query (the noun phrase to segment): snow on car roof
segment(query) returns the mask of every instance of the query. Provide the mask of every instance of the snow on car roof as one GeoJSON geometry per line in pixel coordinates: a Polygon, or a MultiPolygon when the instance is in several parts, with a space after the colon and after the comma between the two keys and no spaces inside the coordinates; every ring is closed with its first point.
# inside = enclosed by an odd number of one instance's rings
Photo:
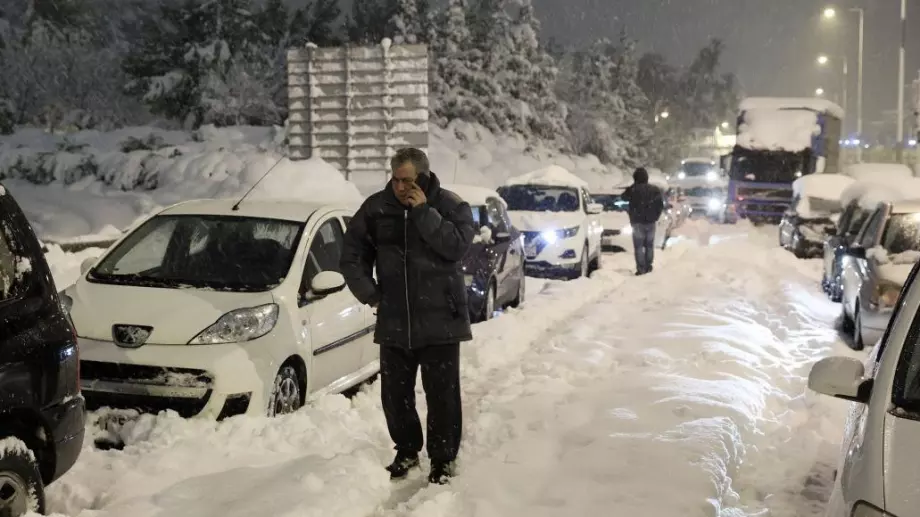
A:
{"type": "Polygon", "coordinates": [[[920,178],[910,177],[906,178],[879,176],[870,181],[856,181],[841,194],[841,204],[845,206],[857,200],[860,207],[866,209],[874,209],[880,202],[893,202],[905,200],[920,199],[920,178]]]}
{"type": "Polygon", "coordinates": [[[903,200],[899,200],[892,203],[892,213],[898,214],[913,213],[920,213],[920,199],[907,199],[903,200]]]}
{"type": "Polygon", "coordinates": [[[913,177],[913,172],[909,166],[903,164],[883,163],[859,163],[849,165],[844,169],[843,174],[850,176],[859,181],[879,181],[883,182],[892,181],[900,181],[904,179],[913,177]]]}
{"type": "Polygon", "coordinates": [[[839,118],[843,118],[845,114],[844,109],[838,105],[825,99],[817,98],[795,98],[773,97],[751,97],[743,100],[739,106],[739,111],[759,110],[806,109],[821,112],[827,112],[839,118]]]}
{"type": "Polygon", "coordinates": [[[811,146],[813,137],[820,134],[821,129],[815,112],[806,110],[792,110],[786,111],[757,108],[745,111],[743,121],[739,128],[736,142],[738,146],[748,149],[781,150],[793,152],[799,152],[811,146]]]}
{"type": "Polygon", "coordinates": [[[796,196],[805,196],[831,200],[838,200],[849,186],[853,184],[855,180],[848,176],[841,174],[819,173],[807,175],[797,179],[793,184],[793,191],[796,196]]]}
{"type": "Polygon", "coordinates": [[[289,201],[245,200],[239,205],[239,209],[235,211],[232,208],[237,201],[236,199],[201,199],[182,202],[171,206],[159,213],[163,215],[214,215],[265,218],[305,222],[315,211],[326,208],[339,208],[349,210],[346,205],[289,201]]]}
{"type": "Polygon", "coordinates": [[[488,198],[494,198],[499,199],[503,204],[504,201],[495,190],[477,186],[457,184],[446,184],[441,187],[447,190],[453,192],[470,205],[477,206],[485,205],[488,198]]]}
{"type": "Polygon", "coordinates": [[[565,187],[570,187],[574,188],[583,187],[587,188],[587,182],[576,176],[563,167],[556,165],[550,165],[550,166],[508,179],[505,184],[508,186],[517,185],[535,185],[565,187]]]}

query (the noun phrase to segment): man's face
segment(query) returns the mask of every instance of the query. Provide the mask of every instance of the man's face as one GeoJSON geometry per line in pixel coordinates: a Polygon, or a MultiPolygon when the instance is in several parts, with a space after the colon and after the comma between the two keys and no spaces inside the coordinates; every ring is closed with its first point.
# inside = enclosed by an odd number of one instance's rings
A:
{"type": "Polygon", "coordinates": [[[418,177],[418,172],[415,167],[411,162],[406,162],[393,170],[392,179],[392,184],[394,192],[399,201],[404,204],[408,204],[408,194],[413,188],[418,177]]]}

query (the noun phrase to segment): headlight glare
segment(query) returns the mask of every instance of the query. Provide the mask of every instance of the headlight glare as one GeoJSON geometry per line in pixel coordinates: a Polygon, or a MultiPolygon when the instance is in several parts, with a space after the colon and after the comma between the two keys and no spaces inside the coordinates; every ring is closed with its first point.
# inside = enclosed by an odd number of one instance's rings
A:
{"type": "Polygon", "coordinates": [[[466,274],[464,277],[465,286],[468,288],[472,285],[473,281],[473,275],[466,274]]]}
{"type": "Polygon", "coordinates": [[[271,331],[277,323],[279,312],[279,308],[277,304],[273,303],[250,308],[245,308],[231,311],[223,315],[213,324],[205,329],[188,343],[193,345],[202,344],[200,345],[235,343],[250,341],[262,337],[271,331]]]}
{"type": "Polygon", "coordinates": [[[579,226],[557,230],[548,230],[541,233],[542,240],[548,244],[552,244],[560,240],[574,237],[579,232],[579,226]]]}

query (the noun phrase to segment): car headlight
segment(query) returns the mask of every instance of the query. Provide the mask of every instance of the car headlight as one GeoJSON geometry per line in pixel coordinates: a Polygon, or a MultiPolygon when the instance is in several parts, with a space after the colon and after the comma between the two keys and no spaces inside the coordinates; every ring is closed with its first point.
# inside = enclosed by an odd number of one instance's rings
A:
{"type": "Polygon", "coordinates": [[[895,517],[894,515],[879,509],[863,501],[859,501],[854,507],[851,517],[895,517]]]}
{"type": "Polygon", "coordinates": [[[465,286],[468,288],[472,285],[473,281],[473,275],[466,274],[464,277],[465,286]]]}
{"type": "Polygon", "coordinates": [[[193,345],[200,344],[204,345],[246,342],[262,337],[271,331],[277,323],[279,312],[279,308],[277,304],[272,303],[250,308],[245,308],[231,311],[223,315],[213,324],[205,329],[188,343],[193,345]]]}
{"type": "Polygon", "coordinates": [[[876,285],[870,301],[874,304],[883,309],[892,308],[896,305],[901,290],[901,286],[895,283],[882,281],[876,285]]]}
{"type": "Polygon", "coordinates": [[[714,181],[719,178],[718,177],[717,173],[714,171],[710,171],[706,173],[706,179],[709,181],[714,181]]]}
{"type": "Polygon", "coordinates": [[[541,238],[548,244],[552,244],[560,240],[573,237],[578,234],[579,226],[557,230],[552,230],[541,232],[541,238]]]}
{"type": "Polygon", "coordinates": [[[724,205],[722,201],[716,198],[711,198],[708,202],[708,208],[712,210],[717,210],[723,207],[723,205],[724,205]]]}
{"type": "Polygon", "coordinates": [[[684,172],[679,172],[677,176],[679,180],[680,179],[685,179],[686,177],[686,173],[684,172]]]}

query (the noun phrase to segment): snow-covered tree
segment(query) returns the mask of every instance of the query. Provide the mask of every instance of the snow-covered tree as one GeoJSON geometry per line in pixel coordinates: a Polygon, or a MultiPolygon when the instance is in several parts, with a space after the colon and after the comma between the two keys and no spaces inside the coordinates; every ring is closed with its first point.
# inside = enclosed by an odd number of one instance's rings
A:
{"type": "Polygon", "coordinates": [[[468,10],[467,0],[450,0],[440,19],[433,25],[440,29],[438,36],[432,39],[431,50],[433,62],[430,86],[430,108],[436,123],[443,126],[452,119],[460,119],[481,122],[488,126],[488,110],[483,103],[488,97],[476,89],[480,68],[479,51],[473,46],[467,18],[468,10]]]}
{"type": "Polygon", "coordinates": [[[396,0],[396,9],[389,21],[387,33],[397,43],[420,43],[428,41],[426,32],[428,15],[430,8],[428,0],[396,0]]]}
{"type": "Polygon", "coordinates": [[[701,50],[685,72],[680,83],[677,95],[683,103],[682,122],[695,128],[714,128],[733,113],[737,106],[738,96],[737,84],[733,75],[720,73],[721,58],[724,51],[724,45],[720,39],[712,39],[708,45],[701,50]]]}
{"type": "Polygon", "coordinates": [[[387,36],[391,25],[391,21],[396,14],[398,9],[397,0],[361,0],[353,2],[352,11],[347,22],[348,39],[352,43],[364,45],[378,45],[382,39],[387,36]]]}

